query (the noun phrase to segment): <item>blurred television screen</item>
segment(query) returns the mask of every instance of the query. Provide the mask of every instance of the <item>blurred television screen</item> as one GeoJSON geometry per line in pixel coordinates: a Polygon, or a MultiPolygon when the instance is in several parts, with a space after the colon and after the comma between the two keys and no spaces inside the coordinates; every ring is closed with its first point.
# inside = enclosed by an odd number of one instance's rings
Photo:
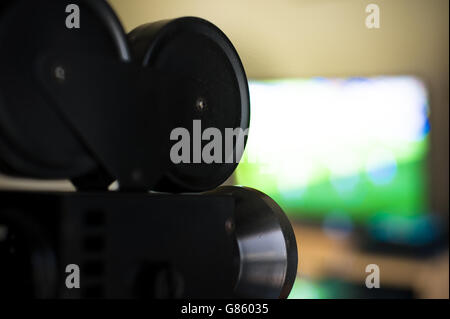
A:
{"type": "Polygon", "coordinates": [[[317,78],[305,79],[285,79],[262,81],[250,81],[250,91],[252,108],[251,129],[244,158],[236,172],[237,183],[260,189],[275,199],[291,218],[296,219],[319,221],[325,226],[335,226],[349,230],[356,226],[366,227],[377,240],[405,244],[425,244],[433,240],[433,221],[429,215],[427,160],[430,130],[428,96],[425,86],[418,78],[407,76],[334,79],[317,78]]]}

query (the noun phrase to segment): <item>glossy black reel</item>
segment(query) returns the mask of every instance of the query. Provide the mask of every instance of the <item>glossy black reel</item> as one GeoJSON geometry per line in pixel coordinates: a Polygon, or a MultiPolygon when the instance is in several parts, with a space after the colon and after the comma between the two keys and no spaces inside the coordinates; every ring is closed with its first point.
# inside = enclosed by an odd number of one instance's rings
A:
{"type": "Polygon", "coordinates": [[[286,215],[273,199],[265,194],[254,189],[244,187],[224,186],[206,194],[229,195],[235,199],[234,223],[228,227],[234,228],[238,249],[239,271],[238,278],[235,288],[235,296],[242,298],[261,298],[282,299],[287,298],[292,288],[297,274],[298,254],[295,235],[292,227],[286,215]]]}
{"type": "MultiPolygon", "coordinates": [[[[183,85],[177,86],[174,93],[176,99],[169,110],[171,119],[169,125],[172,130],[179,127],[187,129],[191,138],[189,146],[190,152],[188,162],[174,163],[167,153],[165,159],[168,164],[168,169],[154,188],[158,191],[203,191],[215,188],[229,178],[238,164],[243,152],[249,127],[250,111],[248,86],[245,72],[236,50],[222,31],[209,22],[199,18],[185,17],[177,19],[155,22],[138,27],[129,34],[131,49],[134,61],[140,61],[145,68],[152,70],[159,70],[180,80],[183,85]],[[204,146],[211,141],[211,137],[198,142],[202,137],[196,134],[194,120],[202,128],[200,133],[209,128],[217,128],[221,134],[221,156],[211,163],[206,163],[200,154],[204,146]],[[235,131],[234,142],[226,149],[226,129],[235,131]]],[[[173,147],[176,142],[167,138],[167,142],[173,147]]],[[[152,84],[148,83],[146,87],[150,88],[152,84]]]]}
{"type": "MultiPolygon", "coordinates": [[[[2,3],[0,18],[0,169],[7,174],[15,176],[48,179],[76,179],[85,176],[96,176],[101,169],[98,164],[74,132],[53,108],[47,94],[42,89],[36,74],[36,70],[39,59],[47,52],[57,50],[63,52],[87,52],[91,54],[122,61],[128,61],[130,57],[125,36],[118,19],[105,1],[91,1],[87,0],[69,1],[53,0],[33,1],[19,0],[2,3]],[[65,8],[70,4],[77,4],[82,13],[81,28],[75,30],[66,27],[65,22],[68,14],[65,8]]],[[[59,72],[62,77],[65,70],[55,63],[49,72],[59,72]]],[[[85,70],[88,77],[89,70],[85,70]]]]}

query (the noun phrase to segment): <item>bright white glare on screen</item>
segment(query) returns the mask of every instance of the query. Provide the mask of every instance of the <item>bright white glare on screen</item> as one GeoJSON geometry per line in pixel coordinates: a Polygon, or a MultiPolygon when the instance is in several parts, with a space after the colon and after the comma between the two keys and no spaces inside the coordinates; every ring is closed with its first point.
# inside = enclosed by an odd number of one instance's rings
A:
{"type": "MultiPolygon", "coordinates": [[[[427,118],[427,99],[425,90],[421,82],[411,77],[360,79],[342,80],[291,80],[272,82],[251,82],[250,89],[252,106],[251,131],[248,146],[248,160],[262,164],[262,173],[277,174],[283,188],[289,188],[292,183],[298,186],[306,185],[315,180],[324,178],[324,166],[335,180],[365,169],[375,183],[387,183],[394,176],[397,161],[417,156],[420,149],[408,147],[410,143],[424,138],[427,118]]],[[[347,186],[351,187],[352,181],[348,180],[347,186]]]]}

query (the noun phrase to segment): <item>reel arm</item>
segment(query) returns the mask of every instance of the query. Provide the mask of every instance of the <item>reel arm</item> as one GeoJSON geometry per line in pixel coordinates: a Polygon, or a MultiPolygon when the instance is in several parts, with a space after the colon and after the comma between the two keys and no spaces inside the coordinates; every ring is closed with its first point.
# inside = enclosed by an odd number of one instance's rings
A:
{"type": "Polygon", "coordinates": [[[135,64],[79,53],[77,54],[48,54],[38,59],[36,71],[37,79],[48,96],[52,107],[78,138],[90,154],[112,178],[117,180],[121,190],[149,190],[159,178],[166,162],[154,150],[168,154],[169,138],[169,116],[168,112],[181,96],[176,97],[172,94],[177,86],[183,85],[180,78],[153,69],[143,68],[135,64]]]}

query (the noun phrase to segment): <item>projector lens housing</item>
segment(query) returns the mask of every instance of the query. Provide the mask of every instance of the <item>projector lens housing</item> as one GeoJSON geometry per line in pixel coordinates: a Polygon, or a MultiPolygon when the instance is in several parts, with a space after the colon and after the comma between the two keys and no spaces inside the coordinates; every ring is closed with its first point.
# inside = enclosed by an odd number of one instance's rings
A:
{"type": "Polygon", "coordinates": [[[255,296],[262,298],[287,298],[291,290],[296,277],[298,257],[296,240],[293,229],[287,217],[280,207],[267,195],[254,189],[243,187],[225,186],[212,191],[213,194],[230,194],[235,200],[235,219],[234,224],[239,254],[240,265],[238,279],[235,288],[235,293],[237,297],[251,298],[255,296]]]}

